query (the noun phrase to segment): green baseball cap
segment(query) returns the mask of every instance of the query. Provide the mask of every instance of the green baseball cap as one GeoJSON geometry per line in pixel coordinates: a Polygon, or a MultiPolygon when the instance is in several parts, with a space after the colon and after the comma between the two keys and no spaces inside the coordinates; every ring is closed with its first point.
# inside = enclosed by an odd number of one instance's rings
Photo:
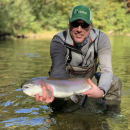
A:
{"type": "Polygon", "coordinates": [[[92,19],[92,15],[90,10],[87,6],[81,5],[77,6],[75,6],[72,10],[70,16],[70,22],[72,22],[76,20],[80,19],[84,21],[89,24],[91,23],[92,19]]]}

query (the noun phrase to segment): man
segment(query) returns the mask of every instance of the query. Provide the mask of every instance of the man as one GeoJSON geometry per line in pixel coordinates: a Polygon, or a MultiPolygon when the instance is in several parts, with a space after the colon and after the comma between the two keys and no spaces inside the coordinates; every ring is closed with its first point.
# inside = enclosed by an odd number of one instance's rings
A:
{"type": "MultiPolygon", "coordinates": [[[[50,50],[50,54],[52,59],[52,66],[50,70],[50,77],[55,78],[60,78],[64,79],[69,78],[76,78],[80,77],[89,78],[88,81],[92,88],[90,90],[83,93],[82,94],[92,98],[103,98],[107,100],[121,100],[121,83],[120,79],[114,76],[113,77],[113,73],[111,61],[111,47],[109,39],[107,35],[99,30],[94,28],[92,28],[92,15],[90,10],[87,6],[81,5],[74,7],[71,12],[69,22],[69,28],[66,30],[59,33],[54,36],[51,42],[50,50]],[[101,73],[96,73],[98,62],[101,73]]],[[[37,101],[48,102],[52,102],[54,98],[53,95],[53,90],[51,90],[52,92],[52,96],[48,97],[46,93],[45,88],[43,88],[44,97],[39,97],[38,93],[36,99],[37,101]]]]}

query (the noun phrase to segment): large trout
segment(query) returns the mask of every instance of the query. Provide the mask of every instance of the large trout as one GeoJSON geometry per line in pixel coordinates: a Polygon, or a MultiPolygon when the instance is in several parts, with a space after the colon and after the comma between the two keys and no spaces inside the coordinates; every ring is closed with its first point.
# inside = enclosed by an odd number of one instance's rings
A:
{"type": "Polygon", "coordinates": [[[78,95],[90,89],[92,87],[88,84],[87,79],[83,78],[77,78],[64,80],[56,79],[52,79],[45,77],[37,77],[39,78],[35,78],[31,79],[28,81],[24,83],[23,83],[21,87],[24,93],[30,96],[35,97],[35,96],[38,92],[39,96],[42,96],[43,92],[42,94],[42,87],[44,87],[44,85],[49,85],[53,90],[54,97],[61,98],[66,98],[71,97],[71,98],[74,102],[78,102],[77,101],[76,95],[78,95]]]}

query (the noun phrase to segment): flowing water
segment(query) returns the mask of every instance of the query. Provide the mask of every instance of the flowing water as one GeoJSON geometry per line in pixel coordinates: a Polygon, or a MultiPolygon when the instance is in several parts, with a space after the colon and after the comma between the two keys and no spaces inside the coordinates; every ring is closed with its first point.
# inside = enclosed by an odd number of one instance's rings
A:
{"type": "Polygon", "coordinates": [[[50,40],[36,39],[10,40],[0,41],[0,130],[65,130],[63,129],[70,130],[126,130],[130,130],[130,109],[129,111],[130,105],[130,57],[130,37],[120,36],[115,36],[110,38],[112,49],[112,60],[114,75],[118,76],[122,81],[122,98],[120,108],[120,113],[116,114],[116,116],[109,116],[109,114],[105,114],[102,112],[94,112],[90,114],[84,113],[64,113],[60,112],[58,113],[54,113],[51,108],[44,104],[40,102],[36,102],[34,98],[28,96],[23,93],[20,87],[22,83],[32,78],[37,77],[48,77],[48,73],[51,63],[50,56],[49,52],[50,40]]]}

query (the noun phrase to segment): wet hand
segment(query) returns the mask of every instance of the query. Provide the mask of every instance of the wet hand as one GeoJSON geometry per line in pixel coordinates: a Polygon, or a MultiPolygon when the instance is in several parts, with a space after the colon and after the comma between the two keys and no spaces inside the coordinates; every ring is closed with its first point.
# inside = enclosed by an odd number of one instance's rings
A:
{"type": "Polygon", "coordinates": [[[91,89],[85,92],[84,92],[80,94],[87,95],[88,97],[95,98],[99,98],[103,97],[104,93],[104,92],[97,87],[97,85],[95,85],[89,78],[88,81],[89,85],[90,83],[91,89]]]}
{"type": "Polygon", "coordinates": [[[36,94],[36,99],[35,97],[36,101],[39,101],[45,103],[50,103],[54,100],[53,89],[48,85],[45,86],[45,84],[42,88],[43,96],[39,96],[39,94],[36,94]]]}

